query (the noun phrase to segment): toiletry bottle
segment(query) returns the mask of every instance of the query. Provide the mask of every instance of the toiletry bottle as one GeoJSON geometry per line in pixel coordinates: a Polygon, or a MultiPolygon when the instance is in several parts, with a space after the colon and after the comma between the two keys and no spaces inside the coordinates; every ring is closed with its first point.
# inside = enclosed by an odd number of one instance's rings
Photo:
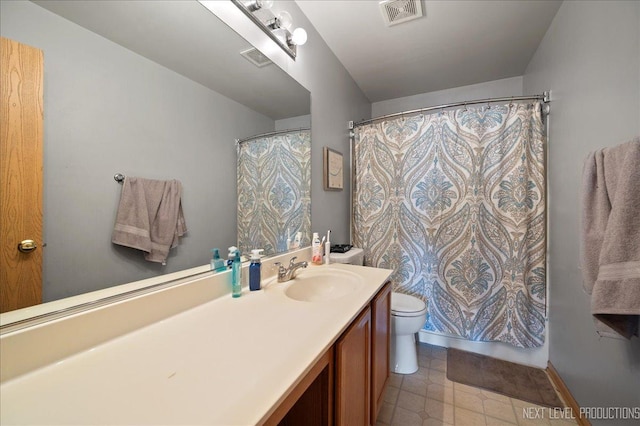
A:
{"type": "Polygon", "coordinates": [[[255,249],[251,251],[251,262],[249,268],[249,283],[250,291],[255,291],[261,289],[261,266],[260,253],[264,249],[255,249]]]}
{"type": "Polygon", "coordinates": [[[223,271],[226,269],[224,261],[220,258],[219,252],[219,248],[215,248],[211,250],[213,254],[212,256],[211,263],[211,270],[216,271],[216,272],[223,271]]]}
{"type": "Polygon", "coordinates": [[[325,263],[326,265],[330,264],[330,251],[331,245],[330,238],[331,230],[328,230],[324,249],[325,263]]]}
{"type": "Polygon", "coordinates": [[[294,241],[292,249],[297,249],[301,247],[302,234],[301,232],[297,232],[294,241]]]}
{"type": "Polygon", "coordinates": [[[320,239],[318,233],[313,233],[312,246],[312,263],[319,265],[322,264],[322,247],[320,239]]]}
{"type": "Polygon", "coordinates": [[[230,269],[231,269],[233,262],[235,258],[235,253],[238,249],[236,248],[238,247],[232,246],[228,248],[228,257],[226,263],[227,268],[230,269]]]}
{"type": "Polygon", "coordinates": [[[240,252],[236,249],[234,259],[232,265],[232,272],[231,276],[232,284],[232,297],[237,298],[241,296],[242,289],[241,268],[242,267],[241,263],[241,259],[240,252]]]}

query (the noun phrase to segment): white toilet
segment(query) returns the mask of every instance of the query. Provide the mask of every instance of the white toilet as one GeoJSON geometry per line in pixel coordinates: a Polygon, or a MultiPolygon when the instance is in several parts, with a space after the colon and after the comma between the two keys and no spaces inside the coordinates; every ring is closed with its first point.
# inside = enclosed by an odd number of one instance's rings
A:
{"type": "Polygon", "coordinates": [[[390,350],[391,366],[391,371],[395,373],[404,374],[412,374],[418,370],[415,335],[424,325],[426,321],[427,305],[421,300],[412,296],[400,293],[393,292],[391,295],[391,346],[390,350]]]}

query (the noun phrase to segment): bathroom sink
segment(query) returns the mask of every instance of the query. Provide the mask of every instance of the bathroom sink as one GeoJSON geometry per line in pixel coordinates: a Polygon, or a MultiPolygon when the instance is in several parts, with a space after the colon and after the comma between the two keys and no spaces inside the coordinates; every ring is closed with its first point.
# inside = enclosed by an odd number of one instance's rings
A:
{"type": "Polygon", "coordinates": [[[285,295],[294,300],[310,302],[317,302],[334,300],[340,298],[357,291],[363,287],[363,283],[361,277],[349,271],[322,267],[303,271],[297,276],[285,290],[285,295]]]}

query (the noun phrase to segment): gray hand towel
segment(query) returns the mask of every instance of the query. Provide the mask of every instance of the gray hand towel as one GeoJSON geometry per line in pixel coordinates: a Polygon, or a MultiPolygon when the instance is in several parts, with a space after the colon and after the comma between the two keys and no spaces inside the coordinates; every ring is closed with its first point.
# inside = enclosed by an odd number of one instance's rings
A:
{"type": "Polygon", "coordinates": [[[632,141],[612,148],[606,148],[589,155],[586,161],[583,176],[582,265],[585,290],[591,295],[591,311],[595,318],[597,331],[600,335],[613,337],[622,336],[629,338],[633,335],[638,335],[638,323],[640,316],[640,137],[632,141]]]}
{"type": "Polygon", "coordinates": [[[180,182],[176,180],[166,181],[127,177],[123,183],[122,191],[112,238],[112,243],[144,251],[146,260],[165,264],[170,249],[177,245],[180,237],[184,235],[187,230],[181,204],[181,197],[182,187],[180,182]]]}

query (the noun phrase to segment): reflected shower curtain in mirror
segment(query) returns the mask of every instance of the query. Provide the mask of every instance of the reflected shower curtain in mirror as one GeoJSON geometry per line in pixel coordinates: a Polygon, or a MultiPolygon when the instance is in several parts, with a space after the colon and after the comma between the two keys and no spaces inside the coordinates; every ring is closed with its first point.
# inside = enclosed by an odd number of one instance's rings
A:
{"type": "Polygon", "coordinates": [[[287,251],[287,238],[289,233],[294,238],[296,232],[302,232],[304,244],[309,244],[311,229],[310,216],[310,155],[311,135],[309,130],[297,130],[268,136],[242,142],[238,146],[238,246],[242,253],[247,253],[252,249],[264,249],[265,255],[287,251]]]}
{"type": "Polygon", "coordinates": [[[546,310],[545,136],[540,103],[469,107],[429,114],[420,114],[356,127],[354,144],[353,245],[364,248],[366,265],[392,269],[393,290],[416,296],[428,302],[428,315],[424,330],[480,341],[501,341],[520,347],[537,347],[543,345],[546,310]]]}

